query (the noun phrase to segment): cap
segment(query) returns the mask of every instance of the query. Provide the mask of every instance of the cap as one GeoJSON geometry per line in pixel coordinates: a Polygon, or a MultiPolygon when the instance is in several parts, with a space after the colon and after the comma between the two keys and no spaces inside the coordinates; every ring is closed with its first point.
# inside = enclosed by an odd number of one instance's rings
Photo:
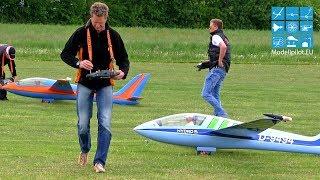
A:
{"type": "Polygon", "coordinates": [[[11,46],[8,52],[10,53],[8,53],[11,59],[15,59],[15,52],[16,52],[14,47],[11,46]]]}

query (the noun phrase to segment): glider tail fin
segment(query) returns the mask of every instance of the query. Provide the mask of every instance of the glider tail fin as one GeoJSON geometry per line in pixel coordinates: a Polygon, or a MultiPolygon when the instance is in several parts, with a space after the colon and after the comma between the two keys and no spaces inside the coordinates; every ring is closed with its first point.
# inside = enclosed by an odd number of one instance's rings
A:
{"type": "Polygon", "coordinates": [[[69,80],[61,79],[59,80],[57,80],[50,88],[50,90],[55,91],[68,92],[73,93],[73,90],[70,84],[69,80]]]}
{"type": "Polygon", "coordinates": [[[114,96],[115,98],[124,100],[137,102],[138,100],[142,98],[141,95],[150,77],[150,74],[148,73],[144,73],[136,75],[134,78],[133,78],[125,85],[118,91],[115,94],[114,92],[114,96]]]}

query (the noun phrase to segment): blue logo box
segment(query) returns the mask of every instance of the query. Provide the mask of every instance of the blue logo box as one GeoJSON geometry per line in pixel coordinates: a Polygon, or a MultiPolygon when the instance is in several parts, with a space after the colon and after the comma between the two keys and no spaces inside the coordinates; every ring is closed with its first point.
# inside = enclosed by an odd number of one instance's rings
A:
{"type": "Polygon", "coordinates": [[[272,43],[272,48],[282,48],[280,49],[289,48],[309,48],[309,49],[313,48],[314,41],[313,40],[313,17],[314,11],[312,7],[272,7],[271,12],[271,21],[272,43]]]}

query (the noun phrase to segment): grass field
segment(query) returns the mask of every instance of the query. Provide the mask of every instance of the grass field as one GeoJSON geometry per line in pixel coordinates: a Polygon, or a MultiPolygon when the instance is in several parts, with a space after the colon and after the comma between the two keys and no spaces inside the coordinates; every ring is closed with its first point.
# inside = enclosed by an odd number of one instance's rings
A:
{"type": "MultiPolygon", "coordinates": [[[[190,62],[194,63],[207,58],[207,49],[209,38],[208,30],[204,29],[179,29],[157,28],[114,28],[121,34],[127,49],[130,54],[130,59],[136,62],[171,62],[175,63],[180,62],[190,62]]],[[[78,26],[40,25],[26,25],[16,24],[10,25],[4,24],[0,24],[0,37],[1,41],[15,45],[19,50],[19,55],[18,59],[31,60],[42,60],[50,61],[55,60],[59,61],[59,54],[70,36],[78,26]]],[[[314,32],[314,39],[315,43],[313,55],[307,56],[300,55],[292,56],[281,56],[271,55],[271,31],[239,30],[225,30],[230,40],[232,48],[232,59],[233,63],[267,64],[319,64],[320,52],[320,36],[320,32],[314,32]]]]}
{"type": "MultiPolygon", "coordinates": [[[[112,125],[113,138],[108,159],[107,172],[103,174],[94,174],[90,165],[84,168],[78,166],[76,161],[79,150],[77,141],[75,101],[61,101],[50,104],[45,104],[36,99],[26,98],[9,94],[9,102],[0,102],[1,109],[0,122],[0,178],[79,179],[206,179],[320,179],[320,163],[319,156],[289,153],[247,150],[220,150],[213,156],[196,156],[195,149],[164,144],[145,139],[132,131],[135,126],[149,120],[174,113],[195,112],[209,114],[213,111],[201,98],[200,93],[206,71],[195,71],[193,62],[205,58],[207,35],[206,30],[118,28],[128,46],[128,50],[132,63],[128,79],[141,72],[148,72],[153,75],[143,94],[144,98],[139,106],[114,106],[112,125]]],[[[222,92],[223,105],[232,119],[248,121],[261,117],[262,113],[271,112],[292,116],[294,120],[290,123],[281,123],[274,128],[276,129],[312,136],[320,133],[319,109],[320,105],[320,80],[319,45],[313,56],[307,56],[313,60],[307,61],[302,56],[272,60],[265,56],[270,51],[265,49],[269,47],[268,32],[250,31],[241,31],[239,36],[236,31],[228,31],[234,39],[234,48],[235,54],[251,50],[257,56],[247,56],[253,58],[244,62],[237,56],[225,81],[222,92]],[[253,37],[261,37],[261,41],[254,42],[253,37]],[[253,39],[246,44],[242,39],[253,39]],[[257,44],[251,47],[251,42],[257,44]]],[[[0,25],[0,39],[17,46],[17,67],[20,78],[36,77],[60,78],[73,77],[75,71],[59,60],[59,53],[65,42],[76,26],[0,25]]],[[[93,145],[89,160],[92,160],[96,146],[96,118],[91,121],[93,145]]],[[[119,81],[115,89],[119,88],[127,81],[119,81]]],[[[320,42],[319,33],[315,33],[316,42],[320,42]]]]}

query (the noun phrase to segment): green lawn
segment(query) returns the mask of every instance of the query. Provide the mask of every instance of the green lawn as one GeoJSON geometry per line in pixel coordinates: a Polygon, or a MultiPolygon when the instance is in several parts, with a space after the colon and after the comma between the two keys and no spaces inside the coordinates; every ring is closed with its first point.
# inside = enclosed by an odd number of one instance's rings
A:
{"type": "MultiPolygon", "coordinates": [[[[207,29],[180,29],[158,28],[119,28],[114,28],[120,33],[125,43],[131,59],[136,62],[197,62],[207,58],[207,48],[209,40],[209,34],[207,29]]],[[[33,60],[44,60],[46,61],[59,60],[59,54],[70,36],[79,26],[43,25],[5,24],[0,24],[0,40],[4,43],[8,43],[12,44],[18,48],[18,59],[33,60]]],[[[320,32],[314,32],[314,39],[315,43],[313,55],[307,56],[277,56],[271,55],[271,31],[241,30],[226,30],[226,33],[230,40],[232,51],[232,61],[235,63],[274,64],[319,64],[320,50],[320,32]]]]}
{"type": "MultiPolygon", "coordinates": [[[[158,117],[181,112],[196,112],[210,114],[212,110],[201,98],[200,93],[205,72],[197,72],[192,68],[193,64],[183,63],[133,63],[129,78],[140,72],[150,72],[152,77],[143,95],[145,99],[137,106],[114,106],[113,121],[112,125],[113,137],[106,174],[101,175],[94,174],[90,166],[83,168],[76,165],[76,158],[79,152],[76,133],[75,101],[62,101],[51,104],[42,103],[36,99],[26,98],[10,94],[8,102],[1,102],[2,112],[0,119],[0,171],[2,177],[21,176],[33,176],[43,178],[71,178],[88,177],[95,178],[100,177],[132,179],[150,179],[150,177],[175,179],[188,178],[265,178],[319,178],[319,157],[311,155],[243,150],[220,150],[216,155],[207,157],[196,156],[194,149],[164,144],[148,140],[134,133],[132,129],[139,124],[158,117]]],[[[232,68],[225,82],[222,93],[223,103],[231,118],[244,121],[248,121],[261,117],[261,113],[270,112],[291,115],[295,120],[291,123],[281,123],[274,128],[309,135],[315,135],[319,133],[319,108],[320,104],[319,89],[319,66],[273,65],[243,65],[235,64],[232,68]]],[[[19,61],[19,73],[27,77],[39,76],[43,77],[61,78],[73,75],[73,71],[61,62],[31,62],[19,61]]],[[[92,118],[93,150],[95,149],[96,125],[96,119],[92,118]]],[[[121,87],[125,82],[119,82],[117,88],[121,87]]]]}
{"type": "MultiPolygon", "coordinates": [[[[141,72],[149,72],[152,76],[143,94],[144,98],[139,106],[114,106],[112,125],[113,138],[108,159],[107,172],[103,174],[94,174],[91,165],[83,168],[78,166],[76,162],[79,151],[77,139],[75,101],[58,101],[52,104],[41,103],[38,99],[26,98],[11,94],[8,95],[9,101],[0,103],[1,108],[0,123],[0,179],[22,178],[55,179],[205,179],[320,179],[319,169],[320,163],[319,156],[302,154],[247,150],[219,150],[214,156],[196,156],[194,148],[175,146],[152,141],[138,135],[132,129],[139,124],[159,117],[177,113],[194,112],[209,114],[213,111],[202,99],[200,94],[206,71],[196,71],[194,67],[195,63],[179,60],[175,64],[175,59],[183,57],[179,52],[185,52],[191,56],[193,37],[187,38],[181,34],[205,32],[204,30],[166,29],[157,29],[119,28],[123,32],[129,31],[139,37],[147,37],[134,41],[134,35],[126,34],[129,55],[133,61],[128,79],[141,72]],[[167,61],[163,62],[161,55],[153,56],[154,48],[149,52],[142,42],[149,42],[155,46],[157,41],[162,42],[168,41],[166,51],[159,48],[159,52],[170,52],[171,42],[177,42],[179,37],[183,39],[172,50],[173,54],[168,53],[167,61]],[[157,31],[165,31],[166,35],[163,39],[153,34],[157,31]],[[146,53],[143,62],[139,61],[137,53],[146,53]],[[142,36],[141,32],[150,32],[142,36]]],[[[271,112],[292,116],[294,120],[290,123],[280,123],[273,128],[277,129],[312,136],[320,133],[319,109],[320,105],[320,66],[313,62],[294,63],[293,59],[288,61],[290,65],[285,65],[281,63],[264,63],[256,59],[254,64],[233,64],[222,89],[222,103],[232,119],[248,122],[262,116],[262,113],[271,112]]],[[[59,51],[75,27],[67,26],[42,26],[37,29],[35,25],[28,25],[20,29],[24,33],[20,35],[14,27],[20,25],[10,25],[6,31],[0,23],[0,32],[6,32],[5,39],[11,39],[18,48],[17,67],[20,78],[35,77],[61,78],[70,77],[74,78],[74,70],[59,60],[59,51]],[[49,36],[50,32],[62,32],[49,36]]],[[[93,159],[96,142],[97,125],[95,115],[93,115],[92,124],[92,150],[89,160],[93,159]]],[[[206,43],[200,43],[194,46],[196,52],[201,51],[205,57],[206,43]]],[[[115,89],[119,89],[128,80],[118,82],[115,89]]],[[[249,37],[251,33],[243,31],[243,36],[249,37]]],[[[203,34],[200,39],[206,40],[208,34],[203,34]]],[[[262,34],[267,33],[255,31],[254,34],[262,34]]],[[[199,57],[195,53],[194,58],[199,59],[199,57]]],[[[260,50],[262,55],[265,50],[260,50]]],[[[254,49],[258,54],[259,50],[254,49]]]]}

